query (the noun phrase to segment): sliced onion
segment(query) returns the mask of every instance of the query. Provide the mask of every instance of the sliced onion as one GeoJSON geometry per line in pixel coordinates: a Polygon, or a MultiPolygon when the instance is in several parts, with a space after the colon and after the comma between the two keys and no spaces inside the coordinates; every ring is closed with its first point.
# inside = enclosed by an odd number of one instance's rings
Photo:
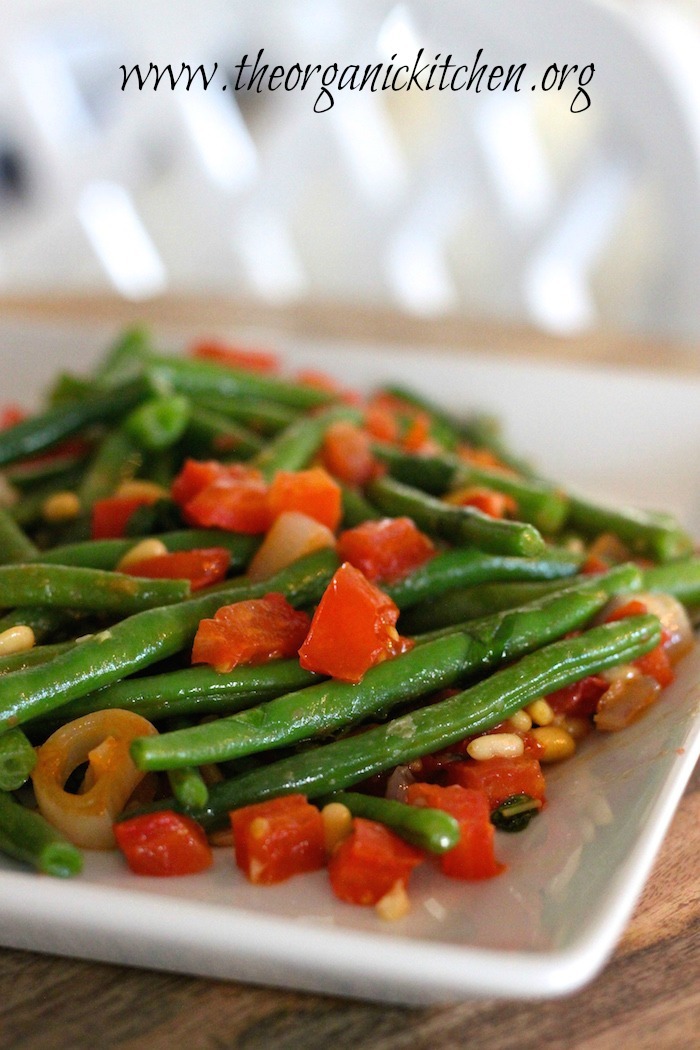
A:
{"type": "Polygon", "coordinates": [[[597,729],[604,731],[618,731],[627,727],[639,719],[657,700],[662,689],[654,678],[640,673],[632,677],[620,678],[613,682],[599,700],[594,720],[597,729]]]}
{"type": "Polygon", "coordinates": [[[136,768],[129,755],[129,744],[137,737],[153,735],[158,732],[151,723],[135,713],[118,709],[95,712],[70,722],[52,734],[38,750],[32,778],[39,812],[77,846],[101,850],[113,848],[115,844],[112,825],[145,775],[136,768]],[[76,794],[65,791],[65,785],[72,772],[87,761],[89,765],[80,792],[76,794]]]}
{"type": "Polygon", "coordinates": [[[303,556],[325,547],[334,547],[336,541],[333,532],[327,527],[306,514],[295,511],[285,511],[277,517],[251,561],[247,571],[248,578],[254,581],[266,579],[303,556]]]}
{"type": "Polygon", "coordinates": [[[386,798],[399,801],[405,801],[408,786],[416,781],[416,779],[411,772],[409,767],[405,765],[399,765],[394,769],[387,782],[385,793],[386,798]]]}
{"type": "Polygon", "coordinates": [[[610,601],[597,619],[603,622],[610,613],[627,604],[631,600],[638,600],[644,605],[649,613],[657,616],[666,635],[665,649],[672,664],[676,663],[693,647],[694,641],[692,626],[684,606],[673,596],[665,593],[637,592],[636,593],[617,596],[610,601]]]}

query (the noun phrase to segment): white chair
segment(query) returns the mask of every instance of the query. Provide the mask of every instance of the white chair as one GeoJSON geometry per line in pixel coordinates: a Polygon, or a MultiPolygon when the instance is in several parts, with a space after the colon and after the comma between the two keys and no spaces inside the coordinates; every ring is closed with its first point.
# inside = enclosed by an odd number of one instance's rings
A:
{"type": "Polygon", "coordinates": [[[183,3],[65,3],[12,5],[0,51],[0,147],[26,178],[0,197],[0,289],[110,286],[135,299],[169,288],[214,290],[277,301],[303,298],[380,303],[423,314],[457,313],[522,320],[562,333],[603,325],[693,338],[700,334],[700,106],[699,45],[691,22],[661,2],[620,7],[594,0],[407,0],[278,0],[262,5],[238,0],[183,3]],[[372,64],[439,54],[472,65],[479,48],[489,66],[527,63],[517,91],[334,91],[335,105],[325,113],[313,112],[317,91],[223,91],[223,70],[262,48],[269,63],[372,64]],[[121,92],[119,65],[220,63],[215,89],[136,90],[132,80],[121,92]],[[530,91],[551,64],[577,66],[560,89],[530,91]]]}

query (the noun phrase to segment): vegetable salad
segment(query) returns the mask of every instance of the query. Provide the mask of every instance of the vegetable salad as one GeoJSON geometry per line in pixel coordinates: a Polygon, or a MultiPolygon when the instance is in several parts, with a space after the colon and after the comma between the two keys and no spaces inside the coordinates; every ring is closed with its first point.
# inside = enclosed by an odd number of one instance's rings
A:
{"type": "Polygon", "coordinates": [[[80,875],[84,850],[116,850],[136,875],[175,876],[205,871],[221,848],[250,881],[263,885],[326,868],[331,893],[347,904],[375,907],[382,918],[398,919],[409,909],[411,871],[432,864],[448,879],[483,880],[500,875],[499,834],[524,831],[547,804],[546,768],[571,757],[589,734],[622,731],[659,701],[693,642],[691,623],[700,601],[700,560],[687,533],[670,515],[598,505],[549,480],[507,448],[494,421],[477,413],[458,419],[400,385],[360,395],[317,373],[286,373],[276,355],[212,341],[198,342],[183,355],[160,354],[145,331],[131,330],[109,349],[90,376],[60,375],[36,414],[8,404],[0,417],[0,851],[56,877],[80,875]]]}

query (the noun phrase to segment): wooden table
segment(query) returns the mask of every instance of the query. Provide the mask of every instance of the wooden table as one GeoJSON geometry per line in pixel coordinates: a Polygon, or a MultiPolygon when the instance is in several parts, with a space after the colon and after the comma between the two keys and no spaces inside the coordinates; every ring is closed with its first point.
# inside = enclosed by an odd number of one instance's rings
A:
{"type": "MultiPolygon", "coordinates": [[[[333,1045],[338,1050],[421,1050],[473,1046],[483,1050],[527,1050],[533,1048],[596,1050],[689,1050],[700,1043],[700,772],[697,768],[684,796],[642,898],[610,964],[590,986],[570,998],[541,1002],[489,1000],[425,1009],[405,1009],[58,958],[0,949],[0,1046],[4,1048],[168,1048],[236,1048],[240,1050],[315,1050],[333,1045]]],[[[601,335],[568,342],[542,338],[536,333],[461,322],[409,323],[380,311],[264,310],[252,304],[182,299],[133,306],[99,298],[69,300],[0,300],[0,316],[127,321],[137,317],[164,323],[188,322],[196,326],[272,325],[287,333],[350,334],[364,338],[426,340],[460,348],[477,343],[501,350],[615,361],[622,365],[642,362],[676,370],[697,369],[696,357],[686,348],[601,335]]]]}

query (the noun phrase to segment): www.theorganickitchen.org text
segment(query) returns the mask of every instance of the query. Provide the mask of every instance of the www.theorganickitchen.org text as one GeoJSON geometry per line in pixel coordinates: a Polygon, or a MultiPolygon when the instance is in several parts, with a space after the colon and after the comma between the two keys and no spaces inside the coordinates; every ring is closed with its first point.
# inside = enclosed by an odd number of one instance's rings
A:
{"type": "Polygon", "coordinates": [[[584,64],[552,62],[536,74],[528,71],[528,63],[492,64],[484,60],[483,48],[478,49],[470,65],[450,54],[437,53],[428,60],[422,47],[409,63],[394,54],[389,62],[339,65],[336,61],[325,65],[310,63],[274,64],[265,60],[265,49],[261,48],[255,56],[246,54],[235,64],[224,67],[215,62],[210,65],[171,64],[135,63],[130,68],[124,63],[119,68],[122,74],[121,90],[186,90],[217,90],[259,94],[278,90],[308,92],[313,98],[313,112],[322,114],[333,108],[338,93],[351,91],[388,92],[470,92],[478,94],[492,92],[551,92],[564,95],[571,113],[582,113],[591,106],[590,85],[596,70],[592,61],[584,64]]]}

